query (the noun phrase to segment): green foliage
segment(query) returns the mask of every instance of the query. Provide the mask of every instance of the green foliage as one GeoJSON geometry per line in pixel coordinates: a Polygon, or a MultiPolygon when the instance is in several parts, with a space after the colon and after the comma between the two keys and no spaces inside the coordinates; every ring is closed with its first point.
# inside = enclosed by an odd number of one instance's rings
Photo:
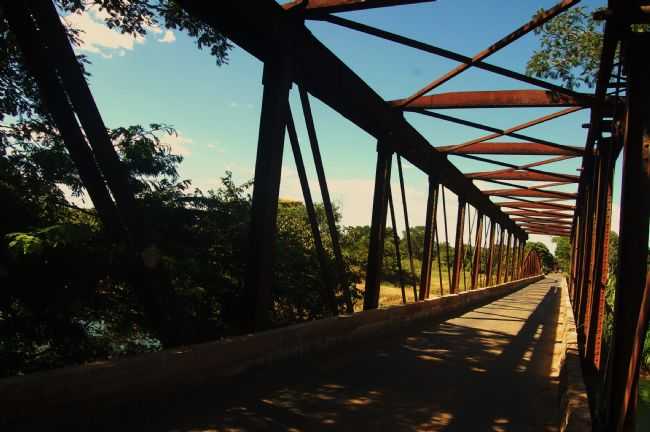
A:
{"type": "Polygon", "coordinates": [[[561,81],[565,86],[572,89],[583,86],[594,87],[599,64],[602,45],[602,34],[601,25],[593,20],[591,11],[584,7],[574,7],[554,18],[534,31],[540,38],[540,48],[534,52],[527,64],[526,73],[541,78],[548,78],[561,81]]]}
{"type": "Polygon", "coordinates": [[[555,258],[560,268],[563,272],[568,273],[570,269],[571,250],[571,246],[568,237],[553,237],[552,242],[556,244],[555,254],[555,258]]]}

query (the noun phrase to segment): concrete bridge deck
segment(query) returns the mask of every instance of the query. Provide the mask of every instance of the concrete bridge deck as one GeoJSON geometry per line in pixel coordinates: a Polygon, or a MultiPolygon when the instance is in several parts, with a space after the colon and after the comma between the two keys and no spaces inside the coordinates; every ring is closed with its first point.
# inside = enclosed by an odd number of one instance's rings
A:
{"type": "Polygon", "coordinates": [[[346,350],[254,369],[217,386],[207,386],[178,394],[157,403],[155,409],[133,410],[137,415],[115,416],[109,424],[104,421],[91,427],[95,430],[235,431],[281,430],[291,431],[350,430],[535,431],[558,430],[560,397],[557,367],[554,363],[560,305],[559,280],[549,277],[493,302],[443,322],[421,321],[387,338],[346,350]]]}

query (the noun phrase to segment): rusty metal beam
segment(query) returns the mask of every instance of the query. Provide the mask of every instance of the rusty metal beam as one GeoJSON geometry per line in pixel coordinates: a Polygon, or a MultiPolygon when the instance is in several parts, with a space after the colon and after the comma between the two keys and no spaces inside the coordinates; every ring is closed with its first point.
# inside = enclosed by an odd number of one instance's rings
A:
{"type": "Polygon", "coordinates": [[[551,225],[559,225],[566,226],[570,228],[572,224],[572,222],[564,220],[552,219],[543,219],[528,217],[523,217],[521,218],[513,218],[514,221],[518,223],[525,223],[551,225]]]}
{"type": "MultiPolygon", "coordinates": [[[[496,91],[473,91],[451,92],[420,96],[408,104],[409,108],[436,109],[496,108],[539,107],[557,107],[588,106],[590,100],[588,96],[580,97],[569,96],[557,92],[545,90],[498,90],[496,91]]],[[[407,99],[399,99],[388,102],[394,106],[403,106],[407,99]]]]}
{"type": "Polygon", "coordinates": [[[471,290],[477,289],[478,285],[478,276],[480,272],[481,252],[481,247],[483,231],[483,223],[484,217],[479,211],[477,218],[476,234],[475,243],[474,253],[471,278],[471,290]]]}
{"type": "Polygon", "coordinates": [[[364,296],[364,310],[376,309],[379,305],[380,285],[382,270],[384,250],[384,241],[388,202],[388,196],[390,184],[392,157],[392,152],[381,142],[377,142],[377,158],[371,222],[364,296]]]}
{"type": "Polygon", "coordinates": [[[299,94],[307,131],[320,190],[328,227],[337,269],[337,282],[343,293],[347,313],[353,313],[354,311],[350,290],[345,280],[346,272],[341,249],[338,229],[324,169],[319,143],[308,94],[302,86],[298,86],[299,94]]]}
{"type": "Polygon", "coordinates": [[[338,316],[338,308],[336,300],[336,283],[330,275],[328,271],[327,258],[323,244],[317,216],[309,185],[308,179],[292,114],[290,107],[287,110],[286,127],[298,175],[310,227],[315,250],[319,261],[320,270],[322,278],[321,284],[321,293],[323,305],[327,306],[331,315],[338,316]]]}
{"type": "Polygon", "coordinates": [[[458,206],[456,229],[453,272],[450,293],[454,294],[459,292],[460,279],[463,269],[464,247],[463,237],[464,231],[465,218],[466,204],[462,198],[463,197],[458,197],[459,201],[458,206]]]}
{"type": "Polygon", "coordinates": [[[639,371],[642,350],[650,316],[650,278],[647,265],[648,251],[650,208],[650,149],[650,66],[647,56],[647,48],[650,41],[650,33],[629,33],[624,52],[628,73],[627,114],[624,139],[623,170],[620,202],[621,208],[616,295],[615,301],[613,346],[611,359],[612,365],[610,383],[612,388],[609,404],[609,418],[607,430],[612,431],[634,430],[639,371]]]}
{"type": "Polygon", "coordinates": [[[503,225],[512,228],[521,238],[527,235],[511,221],[456,168],[441,154],[412,126],[404,119],[403,115],[388,104],[347,66],[309,32],[302,24],[298,24],[281,6],[271,0],[260,0],[255,3],[256,13],[250,14],[250,3],[233,0],[223,0],[219,2],[207,2],[196,0],[178,0],[179,5],[192,16],[208,24],[250,53],[262,61],[270,61],[290,49],[292,53],[293,77],[294,81],[304,86],[305,90],[374,137],[385,142],[393,150],[428,175],[440,175],[446,187],[458,195],[462,195],[469,203],[503,225]]]}
{"type": "Polygon", "coordinates": [[[486,265],[486,286],[490,286],[492,279],[493,266],[495,243],[495,233],[496,225],[490,220],[489,240],[488,245],[488,255],[486,265]]]}
{"type": "MultiPolygon", "coordinates": [[[[519,138],[524,136],[513,133],[515,132],[532,127],[581,110],[583,108],[577,107],[572,107],[566,109],[542,116],[534,119],[511,127],[504,130],[500,130],[495,128],[486,129],[493,132],[493,133],[467,141],[463,143],[456,145],[456,151],[468,145],[487,141],[507,135],[512,137],[519,138]]],[[[477,123],[467,124],[470,126],[484,129],[487,127],[477,123]]],[[[572,147],[568,146],[555,145],[555,147],[561,149],[565,147],[572,150],[572,147]]]]}
{"type": "Polygon", "coordinates": [[[539,211],[529,210],[516,210],[514,211],[507,211],[504,213],[514,216],[525,216],[545,218],[562,219],[573,219],[573,214],[567,214],[551,211],[542,211],[544,212],[539,211]]]}
{"type": "Polygon", "coordinates": [[[590,95],[585,95],[539,79],[482,61],[474,62],[471,58],[461,54],[396,34],[369,26],[337,16],[332,15],[328,15],[321,18],[324,20],[331,23],[360,32],[371,35],[422,51],[466,64],[472,64],[473,67],[485,70],[510,78],[575,98],[584,98],[589,101],[594,98],[590,95]]]}
{"type": "Polygon", "coordinates": [[[246,307],[242,309],[242,318],[244,329],[253,332],[268,328],[272,323],[271,310],[272,303],[271,282],[273,278],[273,263],[277,228],[276,224],[286,123],[289,107],[288,99],[291,82],[289,62],[287,56],[282,56],[266,63],[264,67],[262,104],[255,169],[255,185],[253,189],[249,238],[249,247],[243,296],[246,307]]]}
{"type": "Polygon", "coordinates": [[[489,196],[500,196],[505,197],[514,196],[537,197],[555,197],[569,199],[576,199],[577,194],[573,193],[569,193],[554,191],[550,191],[535,189],[521,189],[518,188],[514,189],[485,190],[482,192],[489,196]]]}
{"type": "Polygon", "coordinates": [[[507,170],[490,171],[470,173],[466,173],[465,176],[471,179],[478,180],[512,180],[533,181],[556,182],[570,181],[575,182],[579,180],[579,176],[553,173],[537,170],[523,170],[509,169],[507,170]]]}
{"type": "Polygon", "coordinates": [[[561,204],[551,203],[529,202],[499,202],[495,204],[500,207],[517,208],[537,208],[555,210],[574,210],[576,206],[561,204]]]}
{"type": "Polygon", "coordinates": [[[556,220],[548,219],[526,218],[513,218],[514,221],[519,224],[534,224],[547,226],[550,225],[554,225],[563,226],[569,229],[572,227],[572,222],[568,220],[556,220]]]}
{"type": "Polygon", "coordinates": [[[420,286],[419,299],[423,300],[429,297],[430,291],[431,275],[432,271],[433,249],[433,245],[435,234],[437,227],[437,211],[439,191],[437,179],[430,176],[427,201],[424,241],[422,256],[420,286]]]}
{"type": "Polygon", "coordinates": [[[527,34],[543,25],[554,17],[561,13],[580,1],[581,0],[563,0],[553,7],[545,11],[541,11],[534,16],[533,19],[494,43],[474,56],[469,63],[463,63],[436,79],[407,98],[403,101],[402,106],[407,106],[416,99],[443,84],[468,69],[476,63],[483,60],[527,34]]]}
{"type": "Polygon", "coordinates": [[[563,230],[567,229],[568,230],[570,229],[570,225],[563,224],[559,223],[553,223],[533,222],[524,222],[519,224],[522,227],[531,228],[556,229],[563,230]]]}
{"type": "Polygon", "coordinates": [[[283,9],[294,12],[297,11],[304,12],[307,18],[314,17],[323,14],[344,12],[394,6],[399,6],[418,3],[432,2],[436,0],[294,0],[287,3],[282,4],[283,9]]]}
{"type": "Polygon", "coordinates": [[[438,151],[451,154],[488,154],[511,155],[566,155],[581,156],[584,148],[567,146],[552,146],[531,142],[478,142],[459,147],[458,145],[442,146],[435,147],[438,151]]]}
{"type": "Polygon", "coordinates": [[[448,115],[421,109],[413,109],[409,108],[405,111],[416,113],[465,126],[492,132],[492,134],[472,140],[457,146],[458,148],[472,143],[485,141],[496,137],[505,136],[546,145],[562,149],[571,148],[573,147],[554,143],[549,141],[514,132],[513,130],[520,130],[536,124],[539,124],[557,117],[575,112],[583,108],[570,108],[544,117],[544,121],[535,120],[531,122],[508,129],[501,129],[480,123],[463,119],[448,115]]]}
{"type": "Polygon", "coordinates": [[[15,37],[27,70],[33,75],[40,96],[45,107],[56,124],[63,142],[97,212],[98,217],[106,230],[112,238],[119,238],[125,234],[125,228],[122,223],[118,209],[114,202],[93,154],[77,121],[74,110],[70,104],[55,69],[50,65],[48,52],[41,35],[42,31],[37,30],[25,7],[15,3],[8,5],[3,12],[9,26],[15,37]]]}

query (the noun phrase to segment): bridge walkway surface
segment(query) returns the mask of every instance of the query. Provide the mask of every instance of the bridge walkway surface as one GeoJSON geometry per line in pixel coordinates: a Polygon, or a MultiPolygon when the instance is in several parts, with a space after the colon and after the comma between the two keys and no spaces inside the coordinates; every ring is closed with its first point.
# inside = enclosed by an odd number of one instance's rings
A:
{"type": "Polygon", "coordinates": [[[159,404],[156,410],[128,419],[117,416],[113,425],[102,424],[109,430],[226,431],[284,430],[289,431],[336,430],[372,431],[413,430],[470,431],[557,431],[559,411],[559,384],[553,354],[556,345],[560,303],[559,280],[548,277],[498,300],[443,322],[419,322],[391,336],[348,349],[254,369],[217,386],[208,386],[178,395],[159,404]]]}

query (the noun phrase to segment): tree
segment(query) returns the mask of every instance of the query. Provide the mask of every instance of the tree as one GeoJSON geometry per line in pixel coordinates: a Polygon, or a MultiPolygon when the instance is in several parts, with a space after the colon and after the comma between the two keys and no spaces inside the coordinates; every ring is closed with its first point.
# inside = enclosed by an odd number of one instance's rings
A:
{"type": "Polygon", "coordinates": [[[570,270],[571,248],[569,240],[567,237],[553,237],[552,242],[556,244],[555,254],[555,258],[560,268],[563,272],[568,273],[570,270]]]}
{"type": "MultiPolygon", "coordinates": [[[[534,31],[540,38],[540,48],[534,52],[527,64],[526,73],[537,77],[558,80],[570,89],[595,86],[597,74],[600,64],[600,57],[603,40],[603,25],[592,17],[596,10],[583,6],[576,6],[562,13],[534,31]]],[[[649,31],[650,25],[646,24],[636,24],[631,26],[633,31],[649,31]]],[[[619,62],[616,58],[614,63],[619,62]]]]}
{"type": "MultiPolygon", "coordinates": [[[[0,377],[105,358],[216,339],[223,336],[240,333],[239,320],[242,303],[241,290],[247,254],[252,182],[236,185],[227,172],[219,189],[206,191],[193,189],[190,182],[179,178],[177,169],[183,158],[172,153],[164,138],[176,131],[166,124],[119,126],[107,131],[128,173],[141,218],[147,222],[150,244],[142,253],[142,262],[157,269],[149,274],[156,295],[144,296],[129,242],[107,235],[94,208],[77,208],[62,189],[68,189],[76,197],[83,197],[84,187],[56,127],[43,106],[34,81],[25,68],[20,53],[4,19],[0,15],[0,193],[5,217],[0,222],[0,377]],[[164,319],[145,307],[154,302],[164,319]]],[[[273,324],[277,326],[322,317],[325,312],[318,285],[322,278],[303,203],[281,202],[278,209],[278,229],[274,275],[272,283],[273,324]]],[[[58,0],[57,6],[65,12],[81,12],[92,6],[106,10],[107,25],[124,32],[141,35],[153,24],[185,31],[196,38],[199,47],[209,47],[218,65],[225,63],[230,46],[225,38],[200,22],[195,22],[172,1],[119,0],[105,1],[58,0]]],[[[330,238],[325,238],[328,272],[334,269],[330,238]]],[[[347,263],[342,283],[351,284],[355,279],[347,263]]],[[[84,34],[69,28],[74,43],[80,42],[84,34]]],[[[316,209],[324,227],[322,205],[316,209]]]]}
{"type": "Polygon", "coordinates": [[[588,8],[579,6],[569,9],[535,30],[535,34],[540,36],[540,49],[536,50],[528,61],[526,71],[529,75],[561,81],[567,87],[572,89],[583,86],[594,87],[599,64],[600,54],[602,46],[602,34],[601,25],[593,20],[591,12],[588,8]]]}

